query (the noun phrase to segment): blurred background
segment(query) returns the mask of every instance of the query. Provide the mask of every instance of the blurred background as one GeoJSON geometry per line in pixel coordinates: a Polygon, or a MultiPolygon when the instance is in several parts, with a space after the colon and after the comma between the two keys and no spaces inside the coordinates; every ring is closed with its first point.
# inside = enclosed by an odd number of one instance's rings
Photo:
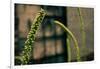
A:
{"type": "MultiPolygon", "coordinates": [[[[30,31],[31,25],[38,12],[42,7],[47,13],[47,14],[44,19],[42,25],[40,26],[40,30],[37,32],[36,37],[35,44],[34,42],[32,56],[30,61],[29,64],[38,64],[51,63],[55,63],[68,62],[67,59],[68,59],[67,52],[66,41],[67,35],[60,26],[54,24],[53,20],[57,20],[61,22],[72,31],[78,41],[79,46],[80,48],[80,52],[82,60],[83,61],[89,61],[94,59],[94,9],[92,8],[81,8],[81,10],[83,18],[85,24],[86,40],[86,47],[82,47],[82,41],[80,29],[80,18],[78,14],[77,7],[72,7],[54,6],[41,5],[23,4],[15,4],[15,23],[15,57],[20,55],[23,49],[25,41],[29,31],[30,31]]],[[[71,52],[71,56],[72,56],[71,60],[72,62],[76,61],[76,50],[74,46],[74,44],[72,40],[70,40],[71,52]]],[[[16,59],[15,61],[15,65],[19,65],[20,64],[16,59]]]]}

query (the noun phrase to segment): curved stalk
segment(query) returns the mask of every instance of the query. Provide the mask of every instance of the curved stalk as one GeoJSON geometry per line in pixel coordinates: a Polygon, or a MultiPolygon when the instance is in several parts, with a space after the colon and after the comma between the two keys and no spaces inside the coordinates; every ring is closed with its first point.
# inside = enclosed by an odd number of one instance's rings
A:
{"type": "Polygon", "coordinates": [[[60,22],[59,21],[54,21],[56,25],[57,24],[65,30],[72,38],[74,42],[77,53],[77,61],[78,61],[82,60],[80,58],[80,51],[78,45],[78,43],[75,37],[71,31],[60,22]]]}

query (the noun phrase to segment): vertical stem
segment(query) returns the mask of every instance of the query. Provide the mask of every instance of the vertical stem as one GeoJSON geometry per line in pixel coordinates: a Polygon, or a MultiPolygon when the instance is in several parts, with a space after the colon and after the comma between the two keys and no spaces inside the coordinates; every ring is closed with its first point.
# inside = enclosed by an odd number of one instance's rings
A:
{"type": "Polygon", "coordinates": [[[71,53],[70,42],[70,38],[68,34],[67,36],[69,37],[66,38],[66,42],[68,55],[68,60],[66,61],[71,62],[71,53]]]}
{"type": "Polygon", "coordinates": [[[77,8],[80,19],[80,27],[82,35],[82,47],[85,47],[86,45],[86,35],[85,31],[83,18],[81,14],[82,14],[81,11],[81,9],[79,8],[77,8]]]}

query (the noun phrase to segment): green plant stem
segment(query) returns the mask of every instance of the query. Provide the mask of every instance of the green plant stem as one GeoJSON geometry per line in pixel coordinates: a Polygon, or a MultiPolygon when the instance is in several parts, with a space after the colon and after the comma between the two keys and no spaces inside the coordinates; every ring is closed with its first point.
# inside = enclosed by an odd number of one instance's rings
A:
{"type": "Polygon", "coordinates": [[[68,54],[68,60],[66,61],[71,62],[71,51],[70,42],[70,38],[68,34],[66,40],[68,42],[66,42],[68,54]]]}
{"type": "Polygon", "coordinates": [[[57,24],[65,30],[72,38],[74,42],[77,53],[77,61],[78,61],[82,60],[80,58],[80,51],[78,45],[78,43],[75,37],[71,31],[60,22],[55,20],[54,23],[57,24]]]}
{"type": "Polygon", "coordinates": [[[81,14],[82,14],[81,11],[81,9],[79,8],[77,8],[80,19],[80,27],[82,35],[82,47],[85,47],[86,45],[86,35],[84,25],[85,27],[84,23],[83,18],[81,14]]]}

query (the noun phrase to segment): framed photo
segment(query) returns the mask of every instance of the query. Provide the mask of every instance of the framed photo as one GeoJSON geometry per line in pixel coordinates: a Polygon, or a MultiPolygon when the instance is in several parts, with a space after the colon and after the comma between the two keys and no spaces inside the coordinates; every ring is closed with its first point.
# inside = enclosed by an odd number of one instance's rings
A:
{"type": "Polygon", "coordinates": [[[25,1],[20,2],[12,1],[11,6],[12,6],[11,13],[12,14],[11,19],[12,19],[11,24],[12,22],[11,31],[12,36],[11,39],[11,68],[25,69],[26,68],[30,69],[37,65],[48,65],[46,64],[52,65],[59,64],[57,65],[64,64],[66,65],[70,63],[81,63],[94,61],[94,7],[78,6],[74,6],[53,4],[43,4],[39,3],[39,4],[31,2],[23,2],[25,1]]]}

